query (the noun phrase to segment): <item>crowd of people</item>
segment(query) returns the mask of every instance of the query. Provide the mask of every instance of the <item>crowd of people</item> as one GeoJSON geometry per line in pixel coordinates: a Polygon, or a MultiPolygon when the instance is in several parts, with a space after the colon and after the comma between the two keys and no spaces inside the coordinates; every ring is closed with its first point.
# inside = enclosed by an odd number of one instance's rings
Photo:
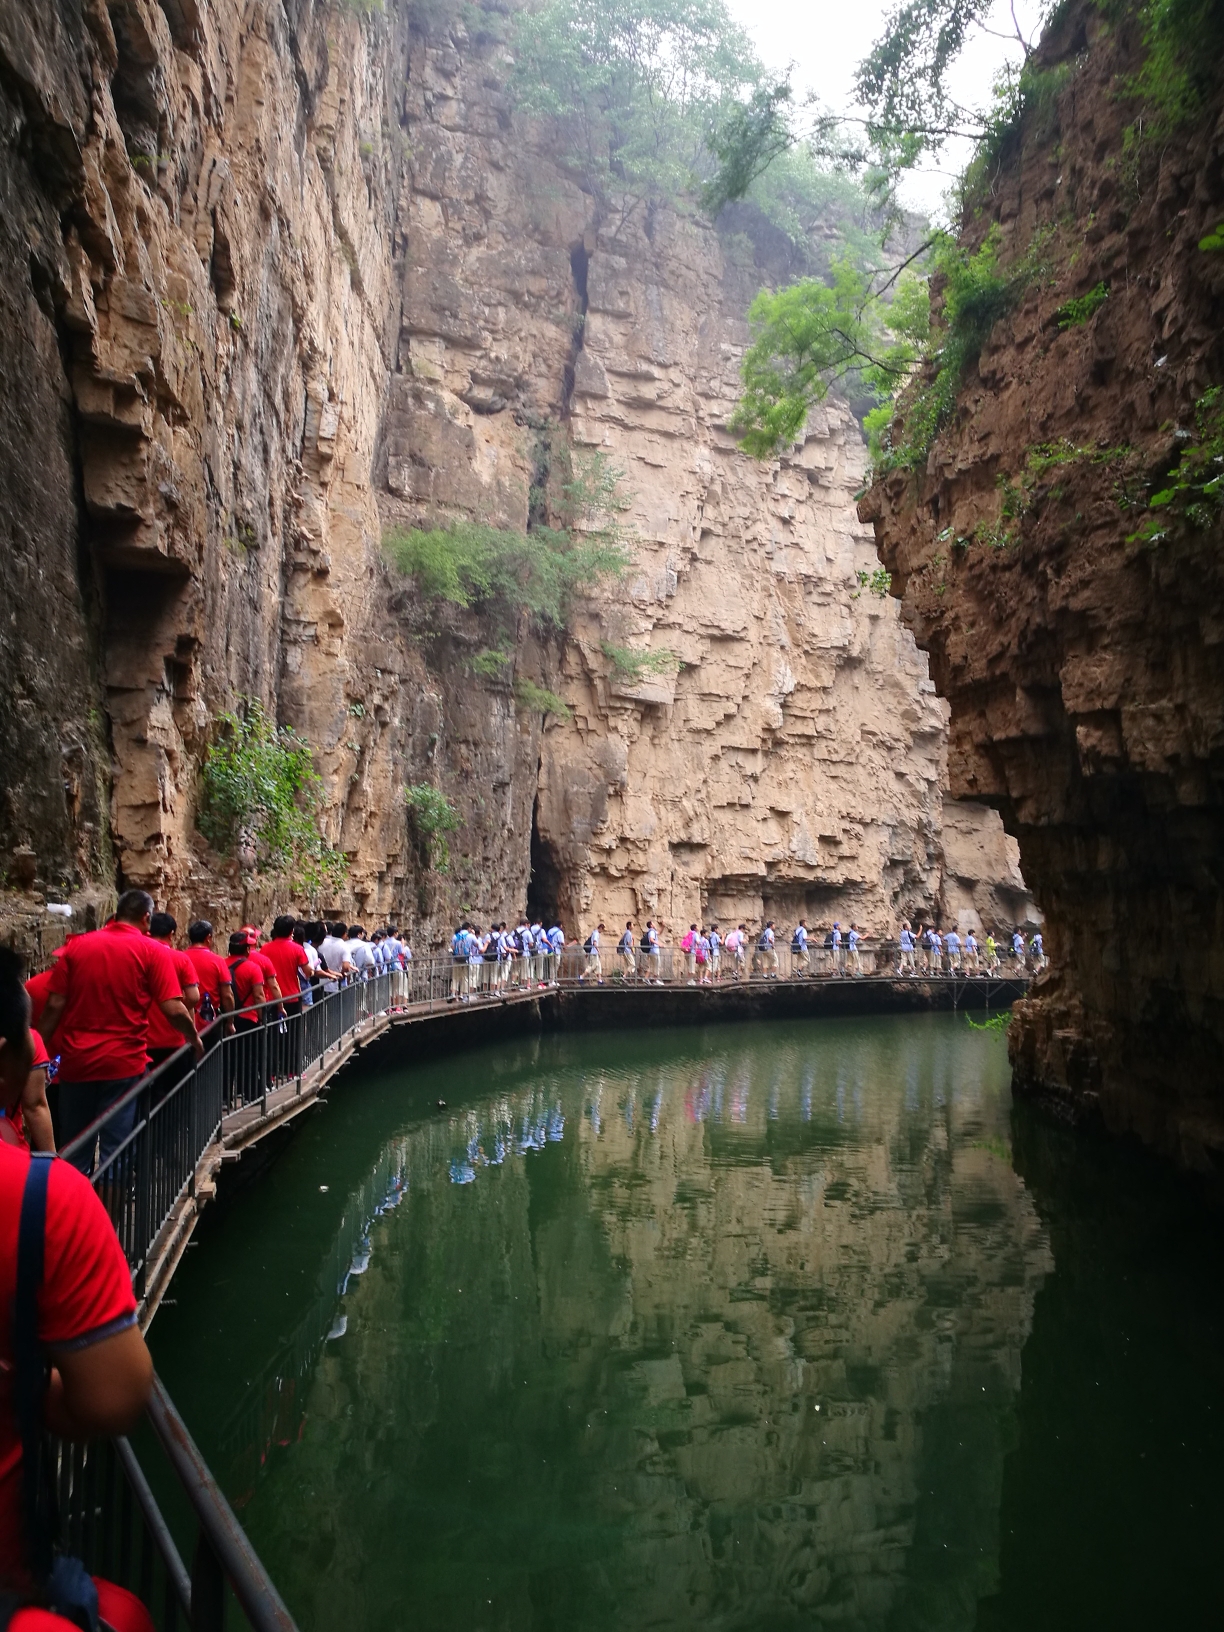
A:
{"type": "Polygon", "coordinates": [[[202,918],[189,924],[180,947],[177,922],[142,890],[122,894],[112,919],[99,930],[71,936],[53,957],[52,966],[24,982],[31,1013],[32,1066],[13,1114],[0,1114],[0,1142],[27,1144],[35,1152],[50,1152],[72,1141],[111,1106],[119,1107],[101,1130],[98,1160],[104,1164],[130,1135],[137,1111],[136,1102],[121,1103],[147,1072],[180,1055],[184,1070],[204,1052],[203,1034],[219,1018],[223,1035],[253,1030],[269,1010],[276,1019],[290,1019],[346,982],[409,967],[413,954],[408,940],[391,925],[368,934],[361,925],[304,921],[287,914],[276,917],[267,936],[250,923],[225,935],[222,952],[212,923],[202,918]]]}
{"type": "MultiPolygon", "coordinates": [[[[691,922],[665,965],[662,926],[651,919],[639,928],[631,918],[612,946],[605,923],[600,920],[582,941],[567,938],[560,922],[522,916],[513,927],[507,922],[494,922],[486,930],[465,918],[451,936],[450,1001],[464,1003],[513,991],[548,988],[561,982],[563,953],[580,954],[579,984],[604,984],[608,974],[625,983],[713,986],[727,980],[779,978],[778,923],[772,918],[752,930],[744,922],[723,930],[717,922],[691,922]],[[604,957],[613,950],[615,962],[605,971],[604,957]]],[[[897,975],[999,974],[1002,945],[990,931],[980,943],[974,931],[940,930],[922,922],[916,930],[903,919],[895,945],[897,975]]],[[[806,919],[800,918],[789,935],[790,977],[860,977],[869,972],[864,965],[865,930],[859,923],[834,921],[824,932],[809,930],[806,919]]],[[[1011,959],[1018,972],[1044,969],[1046,962],[1040,929],[1028,941],[1020,930],[1010,932],[1011,959]]]]}

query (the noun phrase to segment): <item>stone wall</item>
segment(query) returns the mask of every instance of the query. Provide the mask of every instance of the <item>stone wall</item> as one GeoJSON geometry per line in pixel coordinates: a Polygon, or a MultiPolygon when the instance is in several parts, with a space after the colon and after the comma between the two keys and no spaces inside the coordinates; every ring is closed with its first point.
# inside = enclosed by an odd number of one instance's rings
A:
{"type": "Polygon", "coordinates": [[[1224,215],[1224,138],[1218,94],[1170,140],[1133,142],[1142,108],[1118,94],[1143,59],[1137,23],[1108,26],[1092,7],[1071,7],[1043,49],[1044,67],[1062,67],[1068,83],[1043,126],[1031,119],[1006,151],[995,188],[964,233],[971,248],[998,222],[1004,266],[1034,255],[1038,268],[1013,312],[997,324],[961,392],[955,416],[915,478],[898,471],[875,486],[863,504],[941,694],[951,702],[950,791],[999,809],[1046,920],[1054,967],[1019,1007],[1010,1040],[1019,1084],[1070,1117],[1098,1117],[1194,1165],[1215,1165],[1224,1151],[1224,1110],[1217,1067],[1224,1031],[1222,787],[1224,670],[1220,632],[1224,587],[1219,510],[1150,544],[1138,536],[1150,498],[1198,435],[1195,404],[1224,378],[1221,339],[1224,258],[1198,246],[1224,215]],[[1065,303],[1102,285],[1109,293],[1087,321],[1070,322],[1065,303]],[[1020,494],[1004,515],[1002,482],[1020,494]]]}
{"type": "Polygon", "coordinates": [[[0,860],[8,882],[2,922],[39,956],[38,913],[56,896],[91,923],[119,885],[143,884],[176,913],[230,921],[285,905],[400,918],[430,941],[463,909],[486,921],[532,903],[583,922],[600,913],[841,913],[885,929],[896,909],[939,905],[946,719],[893,604],[860,588],[876,557],[850,503],[864,465],[860,435],[843,407],[817,415],[803,449],[773,468],[739,456],[726,432],[748,302],[769,268],[690,213],[638,211],[614,231],[567,173],[555,134],[511,115],[503,12],[376,11],[306,0],[59,0],[0,11],[0,500],[3,676],[0,860]],[[514,630],[512,672],[491,682],[470,667],[493,631],[478,613],[432,607],[385,565],[383,528],[464,516],[524,528],[531,489],[557,442],[605,450],[624,471],[637,559],[626,581],[578,610],[568,641],[514,630]],[[253,697],[310,741],[323,784],[323,832],[348,855],[352,885],[331,902],[301,899],[206,845],[196,826],[200,766],[223,711],[253,697]],[[449,874],[430,873],[404,815],[403,786],[424,780],[443,788],[461,816],[449,874]],[[664,684],[618,686],[603,645],[666,647],[685,666],[664,684]],[[573,718],[546,720],[516,704],[512,680],[525,678],[565,693],[573,718]]]}

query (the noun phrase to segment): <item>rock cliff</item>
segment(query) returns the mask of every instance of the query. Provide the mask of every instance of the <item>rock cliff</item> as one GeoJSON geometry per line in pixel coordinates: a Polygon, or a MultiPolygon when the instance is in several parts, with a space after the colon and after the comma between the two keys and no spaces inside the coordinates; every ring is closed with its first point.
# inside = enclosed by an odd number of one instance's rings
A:
{"type": "Polygon", "coordinates": [[[1016,307],[998,323],[962,388],[955,414],[916,478],[897,471],[876,485],[864,502],[911,627],[951,708],[950,791],[998,808],[1046,919],[1054,966],[1019,1007],[1010,1038],[1018,1084],[1073,1117],[1098,1115],[1194,1165],[1214,1164],[1224,1146],[1218,1062],[1224,1031],[1221,804],[1224,745],[1220,510],[1207,503],[1197,518],[1148,504],[1180,464],[1182,452],[1210,446],[1211,391],[1220,381],[1224,256],[1200,245],[1224,216],[1224,136],[1218,95],[1172,139],[1145,140],[1145,109],[1124,94],[1143,58],[1137,22],[1110,27],[1091,7],[1069,7],[1043,48],[1043,69],[1061,93],[1017,130],[964,238],[974,248],[998,222],[1003,264],[1036,266],[1016,307]]]}
{"type": "Polygon", "coordinates": [[[850,500],[862,474],[862,441],[847,410],[831,406],[797,453],[766,470],[739,456],[725,430],[748,301],[765,275],[750,246],[668,209],[603,223],[554,150],[553,136],[510,112],[504,13],[215,0],[62,0],[0,10],[0,378],[4,696],[0,743],[9,770],[0,820],[9,925],[46,895],[97,911],[116,882],[146,885],[180,914],[266,914],[278,890],[207,847],[196,828],[199,768],[221,712],[250,696],[309,739],[323,780],[325,836],[348,854],[352,883],[337,908],[411,920],[427,938],[458,908],[486,917],[517,911],[534,876],[535,903],[570,915],[836,912],[884,929],[898,908],[1021,914],[1028,905],[995,815],[980,804],[957,809],[958,860],[942,853],[946,715],[893,605],[861,586],[876,559],[850,500]],[[637,560],[625,583],[579,609],[570,640],[549,643],[520,628],[513,673],[562,691],[573,718],[546,720],[469,666],[488,634],[475,614],[437,612],[386,568],[383,527],[465,516],[523,528],[550,437],[607,452],[623,470],[637,560]],[[449,878],[427,876],[406,825],[401,789],[422,780],[442,786],[462,816],[449,878]],[[608,646],[674,652],[673,674],[618,682],[608,646]]]}

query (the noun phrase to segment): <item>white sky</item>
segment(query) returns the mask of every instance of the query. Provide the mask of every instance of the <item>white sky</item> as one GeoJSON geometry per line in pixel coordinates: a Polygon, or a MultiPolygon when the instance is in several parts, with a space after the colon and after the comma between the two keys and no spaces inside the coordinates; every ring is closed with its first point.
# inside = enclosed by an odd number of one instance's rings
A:
{"type": "MultiPolygon", "coordinates": [[[[792,79],[798,103],[809,90],[833,113],[853,112],[851,100],[855,69],[880,35],[897,0],[769,0],[727,0],[730,11],[751,36],[763,61],[779,72],[794,64],[792,79]]],[[[1019,48],[984,34],[972,40],[951,81],[954,94],[967,105],[982,106],[989,101],[991,85],[1006,57],[1019,61],[1019,48]]],[[[915,172],[901,192],[905,204],[929,214],[941,214],[941,197],[972,153],[969,142],[948,143],[940,157],[938,167],[915,172]]],[[[1016,0],[1015,12],[1022,29],[1032,37],[1042,7],[1033,0],[1016,0]]],[[[1008,0],[997,0],[988,25],[1001,33],[1013,30],[1008,0]]]]}

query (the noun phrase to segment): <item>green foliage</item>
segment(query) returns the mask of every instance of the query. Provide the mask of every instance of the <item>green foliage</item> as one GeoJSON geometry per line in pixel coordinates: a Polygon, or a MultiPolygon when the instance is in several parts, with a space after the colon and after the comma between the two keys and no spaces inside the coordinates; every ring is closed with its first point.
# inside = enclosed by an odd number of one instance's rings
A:
{"type": "Polygon", "coordinates": [[[862,272],[876,271],[883,265],[879,236],[881,222],[878,207],[868,190],[843,169],[831,168],[812,143],[802,143],[787,149],[751,182],[743,199],[774,228],[784,234],[801,261],[809,263],[808,269],[825,278],[832,273],[834,259],[847,259],[862,272]]]}
{"type": "Polygon", "coordinates": [[[1060,331],[1085,324],[1090,320],[1109,297],[1109,287],[1102,281],[1084,295],[1067,301],[1059,310],[1056,317],[1060,331]]]}
{"type": "Polygon", "coordinates": [[[857,599],[865,590],[880,598],[886,597],[891,591],[892,580],[891,573],[882,567],[869,572],[864,570],[856,571],[856,578],[860,588],[853,593],[851,598],[857,599]]]}
{"type": "MultiPolygon", "coordinates": [[[[600,580],[621,575],[631,562],[625,538],[616,516],[628,503],[618,493],[619,472],[601,454],[577,461],[565,449],[550,464],[547,483],[531,495],[532,512],[552,511],[561,526],[536,525],[524,533],[461,520],[439,528],[393,531],[383,540],[386,551],[401,572],[416,579],[423,594],[431,600],[488,611],[504,625],[526,612],[545,630],[563,628],[573,596],[593,589],[600,580]]],[[[473,662],[480,672],[490,672],[491,653],[482,653],[473,662]]]]}
{"type": "Polygon", "coordinates": [[[1199,240],[1198,246],[1199,250],[1208,253],[1215,253],[1224,252],[1224,221],[1221,221],[1212,231],[1199,240]]]}
{"type": "Polygon", "coordinates": [[[450,864],[450,851],[447,835],[457,830],[461,824],[458,813],[440,790],[429,784],[416,784],[405,787],[405,800],[415,840],[424,866],[439,874],[448,873],[450,864]]]}
{"type": "Polygon", "coordinates": [[[493,649],[485,648],[469,660],[468,666],[473,673],[484,678],[493,679],[499,678],[513,661],[513,653],[509,649],[500,647],[493,649]]]}
{"type": "Polygon", "coordinates": [[[917,361],[926,308],[925,284],[916,277],[902,278],[891,306],[872,293],[868,277],[844,259],[835,265],[833,285],[806,278],[780,291],[761,291],[748,313],[753,340],[740,368],[745,388],[729,426],[748,453],[768,459],[797,438],[812,407],[852,371],[860,373],[871,388],[892,394],[905,380],[917,361]]]}
{"type": "Polygon", "coordinates": [[[513,691],[517,705],[526,712],[553,715],[563,720],[571,719],[571,711],[562,698],[550,690],[539,686],[528,678],[520,676],[515,679],[513,691]]]}
{"type": "Polygon", "coordinates": [[[789,83],[757,86],[746,101],[735,104],[709,135],[707,145],[718,166],[715,176],[704,184],[701,194],[702,205],[712,218],[716,217],[727,203],[745,197],[755,182],[781,158],[791,151],[794,139],[789,116],[792,93],[789,83]]]}
{"type": "Polygon", "coordinates": [[[607,641],[601,641],[601,651],[612,662],[615,678],[630,685],[640,685],[647,676],[672,672],[679,666],[674,653],[667,649],[639,650],[620,646],[607,641]]]}
{"type": "MultiPolygon", "coordinates": [[[[966,1013],[966,1020],[971,1029],[982,1031],[1001,1033],[1006,1031],[1012,1018],[1011,1011],[1007,1010],[995,1014],[983,1022],[975,1022],[970,1015],[966,1013]]],[[[1011,1153],[1003,1147],[1009,1157],[1011,1153]]]]}
{"type": "Polygon", "coordinates": [[[558,121],[567,163],[603,205],[675,198],[689,190],[711,135],[727,116],[743,106],[748,118],[764,75],[745,32],[734,22],[723,0],[546,0],[536,9],[523,9],[515,18],[513,93],[521,110],[558,121]]]}
{"type": "MultiPolygon", "coordinates": [[[[1146,116],[1132,127],[1132,140],[1148,147],[1163,143],[1174,131],[1203,114],[1224,52],[1224,9],[1217,0],[1148,0],[1138,8],[1144,35],[1145,63],[1125,89],[1144,103],[1146,116]]],[[[1107,15],[1119,13],[1118,0],[1104,6],[1107,15]]]]}
{"type": "Polygon", "coordinates": [[[200,774],[201,795],[197,826],[219,852],[233,856],[244,841],[252,844],[260,869],[283,877],[291,888],[312,891],[344,882],[348,862],[342,852],[331,849],[318,831],[321,786],[309,745],[290,728],[278,726],[257,699],[241,698],[238,711],[223,714],[217,721],[218,733],[207,752],[200,774]]]}
{"type": "Polygon", "coordinates": [[[1128,541],[1154,545],[1165,541],[1178,525],[1187,525],[1202,530],[1218,522],[1224,502],[1224,387],[1212,387],[1195,402],[1196,433],[1179,429],[1177,436],[1183,444],[1178,460],[1162,488],[1147,501],[1150,513],[1128,541]]]}

